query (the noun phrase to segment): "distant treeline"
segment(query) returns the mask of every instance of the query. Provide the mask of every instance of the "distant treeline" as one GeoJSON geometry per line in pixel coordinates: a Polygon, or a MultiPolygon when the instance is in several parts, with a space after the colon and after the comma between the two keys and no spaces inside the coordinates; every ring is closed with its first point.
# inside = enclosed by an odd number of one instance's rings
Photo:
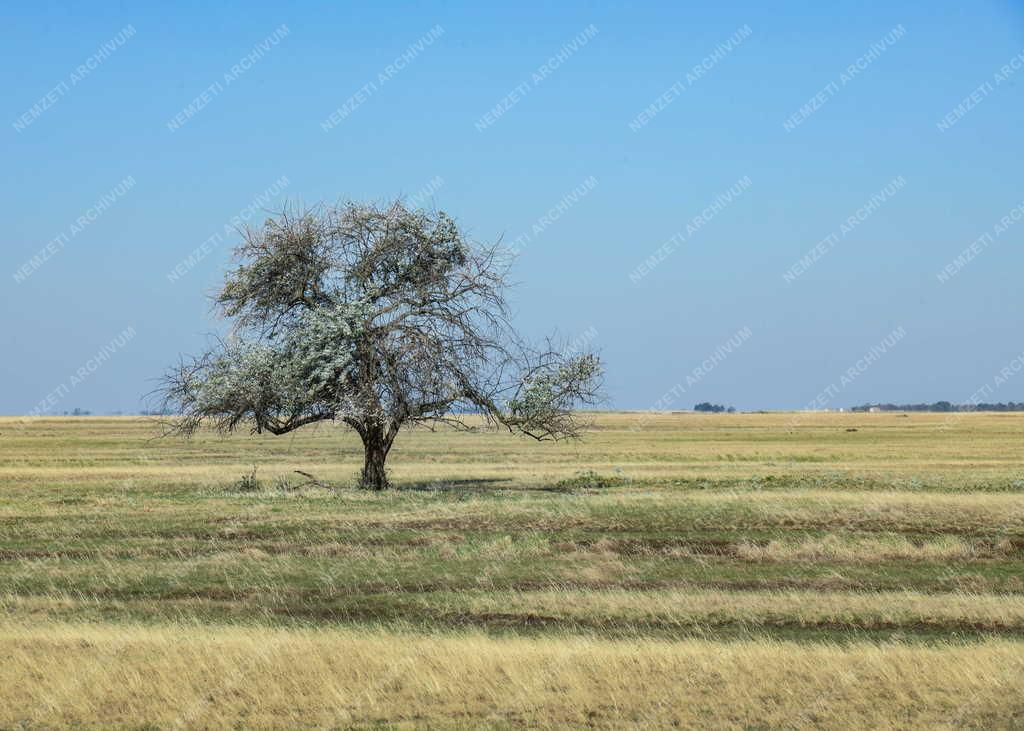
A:
{"type": "Polygon", "coordinates": [[[717,404],[713,404],[709,402],[702,402],[694,405],[694,411],[706,413],[721,413],[725,412],[730,413],[735,413],[735,408],[731,406],[727,407],[717,404]]]}
{"type": "Polygon", "coordinates": [[[1003,412],[1024,411],[1024,402],[961,404],[956,404],[946,401],[941,401],[929,404],[924,403],[918,404],[867,404],[851,407],[853,412],[865,412],[875,409],[881,411],[906,411],[929,412],[957,412],[988,411],[1003,412]]]}

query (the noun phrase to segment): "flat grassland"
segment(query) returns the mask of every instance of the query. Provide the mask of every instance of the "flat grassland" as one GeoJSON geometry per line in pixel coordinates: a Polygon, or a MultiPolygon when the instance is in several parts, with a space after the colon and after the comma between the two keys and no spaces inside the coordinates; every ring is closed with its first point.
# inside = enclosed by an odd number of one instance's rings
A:
{"type": "Polygon", "coordinates": [[[156,439],[156,422],[145,418],[0,418],[0,726],[22,728],[429,727],[993,728],[1024,727],[1024,414],[906,414],[600,414],[583,443],[539,444],[499,434],[414,431],[400,435],[388,464],[397,489],[375,494],[351,488],[362,460],[356,437],[329,425],[284,437],[156,439]],[[333,491],[309,484],[295,469],[341,487],[333,491]]]}

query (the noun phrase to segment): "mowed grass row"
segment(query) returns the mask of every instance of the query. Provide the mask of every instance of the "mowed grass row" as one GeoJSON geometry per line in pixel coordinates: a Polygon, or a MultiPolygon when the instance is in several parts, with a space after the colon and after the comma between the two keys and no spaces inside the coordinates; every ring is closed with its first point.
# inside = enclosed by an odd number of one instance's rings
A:
{"type": "Polygon", "coordinates": [[[113,599],[69,593],[0,596],[0,609],[4,616],[37,622],[132,621],[156,625],[170,623],[294,627],[323,626],[371,627],[380,630],[432,633],[471,630],[497,636],[582,636],[612,639],[784,639],[796,642],[826,641],[847,646],[867,639],[936,644],[1001,637],[1018,640],[1024,632],[1024,603],[1019,596],[970,593],[870,592],[790,590],[723,590],[692,588],[664,590],[619,588],[603,590],[564,586],[537,590],[391,591],[376,594],[297,596],[290,592],[267,591],[257,596],[219,598],[192,596],[113,599]]]}
{"type": "Polygon", "coordinates": [[[538,444],[491,433],[411,432],[400,436],[390,464],[397,489],[375,494],[351,488],[362,457],[354,438],[334,428],[308,429],[290,437],[155,439],[156,420],[138,418],[0,419],[0,654],[15,661],[0,665],[0,725],[110,725],[145,719],[159,727],[377,724],[382,722],[643,727],[666,724],[811,727],[854,717],[862,724],[1007,726],[1024,721],[1016,694],[1024,651],[1024,418],[1016,415],[679,415],[601,414],[583,443],[538,444]],[[339,486],[333,491],[307,485],[296,469],[339,486]],[[257,487],[243,491],[240,479],[255,467],[257,487]]]}

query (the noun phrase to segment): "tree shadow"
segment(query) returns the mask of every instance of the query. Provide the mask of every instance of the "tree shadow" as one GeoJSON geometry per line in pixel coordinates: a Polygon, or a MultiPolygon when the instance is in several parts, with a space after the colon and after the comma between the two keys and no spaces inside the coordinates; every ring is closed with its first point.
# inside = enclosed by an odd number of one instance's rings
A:
{"type": "Polygon", "coordinates": [[[451,493],[472,493],[493,492],[503,490],[518,491],[567,492],[565,488],[557,486],[523,486],[511,487],[512,478],[460,478],[453,479],[405,482],[398,482],[392,483],[392,488],[399,491],[409,491],[451,493]]]}
{"type": "Polygon", "coordinates": [[[392,488],[401,491],[438,492],[457,491],[482,491],[493,490],[498,485],[511,482],[511,478],[461,478],[453,479],[405,482],[392,482],[392,488]]]}

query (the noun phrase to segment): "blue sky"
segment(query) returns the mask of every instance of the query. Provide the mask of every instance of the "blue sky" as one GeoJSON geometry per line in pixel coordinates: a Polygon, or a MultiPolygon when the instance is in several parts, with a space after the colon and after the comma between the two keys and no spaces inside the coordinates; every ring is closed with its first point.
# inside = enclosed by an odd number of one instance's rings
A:
{"type": "Polygon", "coordinates": [[[28,413],[50,398],[46,410],[136,411],[154,379],[183,352],[196,352],[217,325],[205,298],[228,262],[232,240],[217,233],[253,205],[384,198],[430,191],[427,201],[452,214],[478,239],[526,242],[515,268],[517,322],[534,337],[555,329],[569,339],[588,333],[606,361],[611,406],[688,408],[705,399],[747,409],[803,408],[826,391],[828,407],[875,401],[961,401],[998,379],[990,400],[1024,400],[1024,376],[1011,369],[1023,352],[1024,199],[1024,3],[1009,2],[939,3],[552,3],[323,4],[23,4],[4,12],[0,147],[5,221],[0,270],[4,357],[0,362],[0,413],[28,413]],[[903,335],[880,356],[877,346],[900,328],[903,335]],[[323,123],[348,102],[345,117],[325,130],[323,123]],[[204,255],[169,278],[201,246],[204,255]],[[503,110],[490,125],[479,123],[495,107],[503,110]]]}

